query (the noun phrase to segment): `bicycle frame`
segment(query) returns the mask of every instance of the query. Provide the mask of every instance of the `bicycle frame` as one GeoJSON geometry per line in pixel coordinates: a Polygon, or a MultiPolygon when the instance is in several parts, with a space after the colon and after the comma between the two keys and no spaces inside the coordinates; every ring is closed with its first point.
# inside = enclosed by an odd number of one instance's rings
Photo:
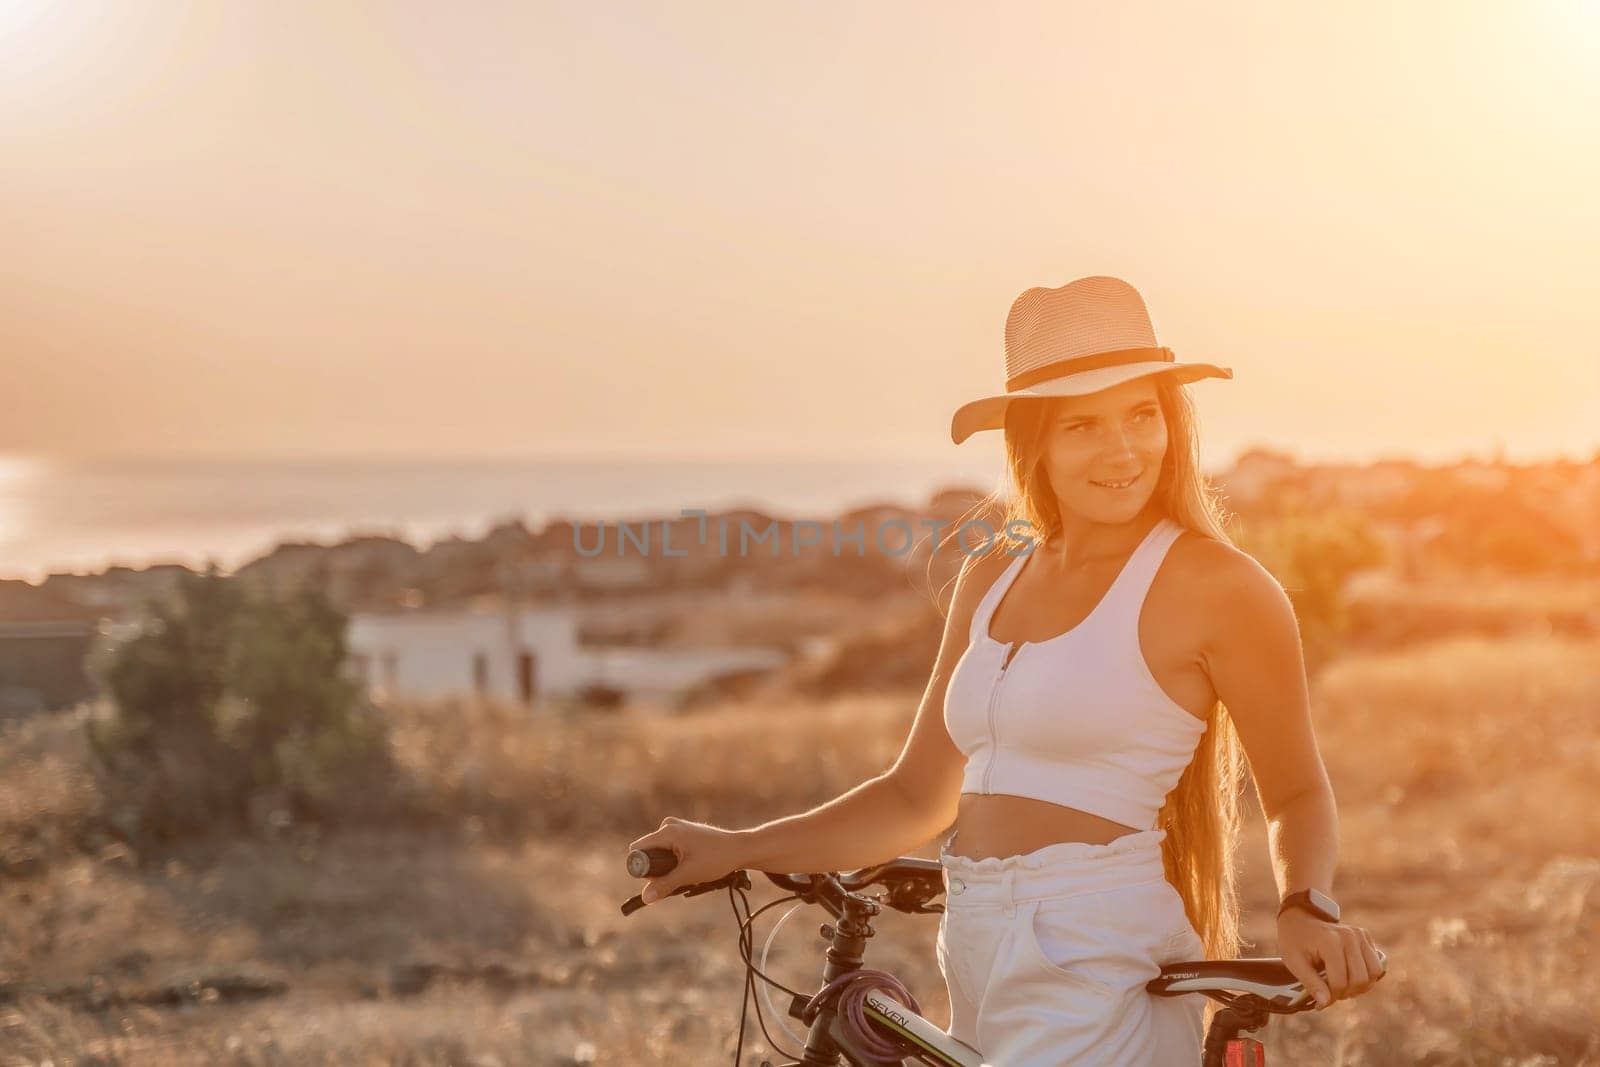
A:
{"type": "MultiPolygon", "coordinates": [[[[875,990],[865,996],[865,1015],[871,1022],[896,1035],[908,1048],[908,1054],[922,1063],[939,1067],[989,1067],[980,1053],[897,1001],[875,990]]],[[[830,1013],[828,1037],[852,1063],[871,1063],[862,1051],[851,1047],[838,1025],[836,1015],[830,1013]]],[[[784,1067],[808,1067],[805,1061],[784,1067]]]]}
{"type": "MultiPolygon", "coordinates": [[[[877,990],[869,990],[864,998],[864,1016],[896,1037],[907,1047],[907,1055],[935,1067],[988,1067],[980,1052],[955,1038],[907,1006],[877,990]]],[[[879,910],[876,902],[854,894],[846,894],[836,924],[823,928],[831,938],[824,969],[824,983],[861,968],[866,941],[871,934],[870,918],[879,910]]],[[[826,1006],[810,1028],[802,1059],[784,1067],[836,1067],[840,1054],[853,1064],[864,1065],[876,1063],[845,1034],[836,1011],[826,1006]]],[[[790,1005],[789,1014],[798,1019],[805,1001],[798,999],[790,1005]]]]}

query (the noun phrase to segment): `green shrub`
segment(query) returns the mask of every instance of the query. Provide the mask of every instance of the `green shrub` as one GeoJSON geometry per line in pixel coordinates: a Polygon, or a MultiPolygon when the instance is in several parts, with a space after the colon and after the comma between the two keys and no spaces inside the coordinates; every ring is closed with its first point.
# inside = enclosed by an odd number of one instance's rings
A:
{"type": "Polygon", "coordinates": [[[136,636],[111,650],[109,659],[100,666],[101,681],[122,712],[122,742],[131,747],[154,741],[153,735],[171,730],[212,732],[214,711],[223,695],[230,634],[241,605],[238,590],[213,569],[202,575],[182,574],[172,599],[147,604],[146,616],[136,636]]]}
{"type": "Polygon", "coordinates": [[[169,839],[250,819],[252,798],[270,794],[284,799],[294,817],[327,820],[384,803],[389,782],[386,738],[382,723],[346,674],[345,617],[315,587],[301,586],[281,595],[247,590],[215,571],[182,577],[170,599],[150,603],[136,635],[109,650],[97,668],[113,706],[90,724],[90,741],[114,819],[143,835],[169,839]]]}

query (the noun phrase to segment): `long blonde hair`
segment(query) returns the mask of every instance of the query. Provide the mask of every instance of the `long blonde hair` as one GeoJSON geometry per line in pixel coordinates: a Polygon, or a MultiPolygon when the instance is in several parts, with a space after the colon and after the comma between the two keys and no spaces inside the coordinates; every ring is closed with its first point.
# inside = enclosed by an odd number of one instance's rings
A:
{"type": "MultiPolygon", "coordinates": [[[[1233,958],[1240,948],[1238,892],[1234,859],[1242,830],[1241,794],[1246,773],[1243,749],[1225,706],[1218,700],[1206,715],[1207,728],[1190,763],[1158,813],[1157,826],[1168,831],[1162,846],[1166,876],[1182,896],[1188,917],[1199,934],[1208,958],[1233,958]]],[[[1187,389],[1160,373],[1154,379],[1168,433],[1168,446],[1154,494],[1157,507],[1177,524],[1202,536],[1231,543],[1226,531],[1226,512],[1200,470],[1197,419],[1187,389]]],[[[966,515],[998,513],[1001,532],[1025,522],[1031,541],[1047,541],[1062,530],[1061,516],[1043,466],[1043,446],[1051,405],[1048,401],[1022,400],[1008,404],[1004,430],[1008,476],[1017,491],[1008,502],[998,489],[979,502],[966,515]]],[[[982,555],[1004,551],[1008,545],[1003,532],[982,555]]]]}

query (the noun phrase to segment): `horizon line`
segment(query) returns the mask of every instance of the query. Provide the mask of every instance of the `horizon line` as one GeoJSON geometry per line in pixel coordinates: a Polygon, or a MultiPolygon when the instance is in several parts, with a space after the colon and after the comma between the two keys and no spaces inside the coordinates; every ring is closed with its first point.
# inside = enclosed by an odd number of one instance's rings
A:
{"type": "MultiPolygon", "coordinates": [[[[984,453],[974,449],[955,456],[948,452],[866,449],[852,453],[812,452],[781,452],[757,453],[731,448],[712,452],[645,450],[630,452],[491,452],[455,454],[432,452],[237,452],[206,454],[174,452],[121,453],[99,452],[58,452],[0,449],[0,464],[119,464],[185,465],[270,464],[301,465],[331,464],[408,465],[634,464],[644,466],[662,466],[680,463],[717,464],[746,467],[772,463],[825,464],[889,462],[936,463],[945,458],[976,459],[984,453]]],[[[1461,449],[1435,456],[1401,449],[1377,449],[1365,452],[1329,450],[1314,453],[1292,445],[1263,441],[1241,444],[1232,451],[1229,464],[1252,452],[1269,452],[1287,456],[1301,467],[1353,463],[1410,462],[1425,466],[1446,466],[1463,462],[1502,462],[1523,465],[1600,461],[1600,441],[1598,437],[1587,456],[1580,450],[1550,450],[1526,453],[1496,442],[1477,450],[1461,449]]]]}

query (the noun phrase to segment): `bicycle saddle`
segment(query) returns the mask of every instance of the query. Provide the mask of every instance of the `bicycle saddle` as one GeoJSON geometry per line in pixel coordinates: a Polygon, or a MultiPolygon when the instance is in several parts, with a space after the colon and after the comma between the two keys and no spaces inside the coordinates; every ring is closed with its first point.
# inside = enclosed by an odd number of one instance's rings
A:
{"type": "Polygon", "coordinates": [[[1146,989],[1154,995],[1171,996],[1198,992],[1226,1001],[1229,994],[1254,994],[1266,1002],[1268,1011],[1293,1011],[1315,1002],[1279,957],[1223,960],[1203,960],[1176,962],[1164,965],[1161,975],[1147,983],[1146,989]]]}

